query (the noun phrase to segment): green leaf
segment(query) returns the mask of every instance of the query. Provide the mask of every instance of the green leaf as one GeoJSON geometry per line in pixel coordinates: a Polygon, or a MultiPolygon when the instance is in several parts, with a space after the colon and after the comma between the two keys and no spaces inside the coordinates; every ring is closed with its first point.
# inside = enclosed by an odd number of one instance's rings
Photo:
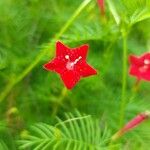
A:
{"type": "Polygon", "coordinates": [[[110,11],[112,14],[115,20],[117,25],[121,24],[120,23],[120,17],[115,6],[114,2],[111,0],[107,0],[107,1],[110,11]]]}
{"type": "Polygon", "coordinates": [[[32,129],[31,135],[33,136],[28,136],[26,140],[21,140],[19,141],[20,145],[20,149],[26,150],[24,149],[29,148],[30,148],[34,150],[46,150],[50,149],[57,150],[70,150],[70,149],[74,150],[78,150],[82,149],[88,150],[92,148],[92,150],[97,150],[101,149],[101,150],[107,147],[105,144],[109,140],[108,135],[105,130],[101,130],[99,124],[96,120],[92,119],[92,117],[88,115],[82,115],[77,111],[74,113],[68,113],[64,116],[66,116],[66,120],[62,121],[62,120],[58,118],[58,122],[54,126],[42,123],[39,123],[33,126],[32,125],[31,131],[32,129]]]}
{"type": "Polygon", "coordinates": [[[146,19],[149,19],[150,17],[150,9],[146,8],[144,9],[140,9],[136,10],[132,16],[131,15],[130,22],[132,24],[134,24],[138,22],[142,21],[146,19]]]}

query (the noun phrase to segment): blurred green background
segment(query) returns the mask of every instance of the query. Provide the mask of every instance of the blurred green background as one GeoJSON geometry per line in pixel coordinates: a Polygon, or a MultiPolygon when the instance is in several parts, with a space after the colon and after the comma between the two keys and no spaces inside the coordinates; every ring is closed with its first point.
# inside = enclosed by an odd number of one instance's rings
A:
{"type": "MultiPolygon", "coordinates": [[[[127,42],[127,55],[132,54],[139,55],[150,50],[150,2],[145,0],[134,0],[130,2],[123,0],[105,1],[105,16],[102,16],[98,6],[96,0],[86,0],[87,3],[83,5],[83,0],[74,0],[76,1],[67,0],[0,0],[0,130],[1,150],[7,148],[11,150],[15,150],[19,149],[16,142],[22,136],[31,125],[40,122],[51,124],[55,123],[55,117],[58,116],[63,119],[65,112],[72,112],[76,109],[82,113],[91,114],[95,119],[102,120],[102,124],[108,128],[111,137],[119,128],[120,109],[122,81],[122,56],[123,50],[122,28],[128,33],[127,42]],[[64,87],[58,75],[52,72],[48,72],[43,69],[42,65],[54,57],[55,51],[55,43],[58,39],[71,47],[75,47],[89,42],[90,47],[87,60],[92,66],[98,70],[98,75],[83,79],[77,84],[73,90],[67,91],[64,97],[62,91],[64,87]],[[116,10],[121,24],[116,23],[117,16],[113,14],[116,10]],[[79,12],[74,16],[75,11],[79,12]],[[81,7],[81,11],[77,9],[81,7]]],[[[135,93],[133,89],[136,79],[127,74],[127,84],[125,112],[124,123],[129,120],[137,114],[146,110],[150,110],[150,83],[142,81],[139,90],[135,93]]],[[[150,122],[149,120],[133,131],[125,135],[122,139],[118,141],[119,145],[118,149],[139,150],[144,150],[149,149],[150,143],[150,122]]]]}

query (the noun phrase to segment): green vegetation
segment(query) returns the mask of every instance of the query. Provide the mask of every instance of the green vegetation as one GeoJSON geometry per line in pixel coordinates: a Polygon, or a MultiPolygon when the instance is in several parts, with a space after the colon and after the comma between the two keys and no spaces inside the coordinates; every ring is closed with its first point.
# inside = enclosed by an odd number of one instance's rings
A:
{"type": "Polygon", "coordinates": [[[131,53],[138,55],[150,51],[150,4],[149,0],[105,0],[105,16],[101,15],[96,0],[77,0],[73,1],[69,0],[0,0],[0,150],[16,150],[20,149],[25,150],[100,150],[121,150],[125,149],[132,150],[145,150],[149,148],[150,144],[150,121],[146,121],[142,124],[116,141],[112,142],[111,137],[127,122],[138,114],[150,109],[150,83],[142,80],[138,90],[134,90],[136,79],[128,74],[128,57],[131,53]],[[42,66],[49,60],[53,58],[55,53],[55,44],[58,39],[71,47],[75,47],[87,43],[90,45],[87,61],[98,70],[98,75],[83,79],[71,90],[66,90],[58,75],[52,72],[45,71],[42,66]]]}

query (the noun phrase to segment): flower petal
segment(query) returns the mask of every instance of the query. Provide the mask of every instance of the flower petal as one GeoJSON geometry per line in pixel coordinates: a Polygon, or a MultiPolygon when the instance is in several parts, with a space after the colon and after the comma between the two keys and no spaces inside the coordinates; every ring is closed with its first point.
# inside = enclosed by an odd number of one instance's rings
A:
{"type": "Polygon", "coordinates": [[[62,43],[59,41],[57,41],[56,46],[56,57],[59,56],[63,56],[66,57],[64,56],[70,54],[70,48],[66,46],[62,43]]]}
{"type": "Polygon", "coordinates": [[[129,70],[129,74],[135,76],[139,79],[141,79],[141,74],[140,76],[139,68],[137,66],[133,65],[132,64],[129,70]]]}
{"type": "Polygon", "coordinates": [[[135,76],[139,79],[143,79],[149,81],[150,81],[150,69],[148,70],[143,70],[145,69],[141,67],[141,68],[134,65],[131,65],[130,69],[129,70],[129,74],[135,76]]]}
{"type": "Polygon", "coordinates": [[[144,53],[141,57],[141,59],[145,60],[146,59],[150,59],[150,53],[148,52],[146,53],[144,53]]]}
{"type": "Polygon", "coordinates": [[[142,65],[143,64],[142,60],[139,59],[141,58],[139,58],[134,55],[130,55],[129,58],[129,62],[132,64],[138,65],[142,65]]]}
{"type": "Polygon", "coordinates": [[[56,58],[52,60],[52,61],[45,64],[43,66],[46,70],[50,71],[54,71],[58,73],[60,73],[64,72],[65,68],[66,68],[65,65],[66,64],[65,59],[63,59],[60,57],[56,57],[56,58]]]}
{"type": "Polygon", "coordinates": [[[65,85],[68,89],[72,89],[77,83],[80,79],[80,76],[77,72],[68,70],[66,71],[65,71],[61,74],[61,78],[63,81],[65,85]]]}
{"type": "Polygon", "coordinates": [[[146,72],[141,75],[143,79],[148,80],[146,81],[150,81],[150,71],[148,71],[146,72]]]}
{"type": "Polygon", "coordinates": [[[72,59],[82,57],[85,61],[87,54],[89,46],[90,45],[86,44],[84,45],[83,45],[77,48],[73,49],[72,50],[72,51],[74,58],[72,59]]]}
{"type": "Polygon", "coordinates": [[[75,69],[78,73],[79,71],[80,76],[84,77],[88,77],[88,76],[97,74],[97,71],[89,65],[84,61],[82,61],[76,65],[75,69]]]}

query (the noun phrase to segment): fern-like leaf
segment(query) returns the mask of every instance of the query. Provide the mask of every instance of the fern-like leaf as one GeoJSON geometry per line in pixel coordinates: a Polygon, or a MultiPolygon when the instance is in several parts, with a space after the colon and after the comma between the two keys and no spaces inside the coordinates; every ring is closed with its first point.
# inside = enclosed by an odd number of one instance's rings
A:
{"type": "Polygon", "coordinates": [[[100,125],[99,125],[98,121],[96,121],[89,115],[81,115],[77,110],[75,114],[72,113],[68,113],[64,116],[66,116],[66,120],[64,121],[57,117],[58,123],[53,126],[47,124],[41,123],[35,124],[37,125],[32,126],[32,136],[28,135],[26,139],[24,140],[19,141],[20,145],[20,149],[26,150],[25,149],[29,148],[33,150],[47,150],[51,149],[56,150],[86,150],[90,149],[95,150],[101,150],[106,148],[105,145],[109,138],[108,137],[107,130],[103,129],[104,130],[100,129],[100,125]]]}

